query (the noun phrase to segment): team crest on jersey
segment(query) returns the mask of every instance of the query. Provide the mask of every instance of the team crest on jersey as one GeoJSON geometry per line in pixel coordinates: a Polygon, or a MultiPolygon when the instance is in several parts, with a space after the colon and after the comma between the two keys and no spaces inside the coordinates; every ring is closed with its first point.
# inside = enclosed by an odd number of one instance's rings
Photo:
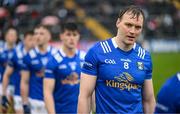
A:
{"type": "Polygon", "coordinates": [[[137,62],[137,66],[139,70],[143,70],[144,68],[144,66],[143,62],[137,62]]]}
{"type": "Polygon", "coordinates": [[[69,64],[72,70],[75,70],[76,68],[76,64],[78,63],[74,62],[70,62],[69,64]]]}
{"type": "Polygon", "coordinates": [[[45,66],[47,64],[48,60],[49,59],[45,57],[41,59],[43,65],[45,66]]]}

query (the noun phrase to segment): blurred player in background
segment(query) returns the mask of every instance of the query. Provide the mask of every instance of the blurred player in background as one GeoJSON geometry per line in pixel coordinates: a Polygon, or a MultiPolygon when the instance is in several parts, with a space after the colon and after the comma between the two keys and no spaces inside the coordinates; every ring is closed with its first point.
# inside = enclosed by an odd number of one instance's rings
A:
{"type": "Polygon", "coordinates": [[[34,36],[36,40],[36,44],[35,48],[34,48],[28,52],[26,56],[23,59],[23,61],[24,65],[22,66],[21,77],[21,97],[22,95],[24,113],[35,113],[40,114],[40,113],[44,114],[47,113],[44,102],[43,97],[43,80],[45,67],[48,61],[48,60],[52,54],[56,52],[56,49],[55,49],[48,44],[51,38],[51,33],[47,27],[48,26],[38,25],[34,30],[34,36]],[[30,96],[30,101],[29,99],[30,96]]]}
{"type": "Polygon", "coordinates": [[[144,13],[139,7],[135,6],[129,6],[122,9],[116,22],[117,32],[116,36],[107,40],[99,42],[92,47],[86,55],[84,64],[82,70],[81,78],[80,83],[80,92],[78,106],[78,113],[90,113],[90,99],[94,90],[95,90],[96,104],[96,113],[153,113],[154,111],[155,101],[152,80],[152,63],[151,59],[150,54],[137,44],[136,43],[137,39],[141,33],[143,28],[144,18],[144,13]]]}
{"type": "Polygon", "coordinates": [[[67,23],[62,24],[60,36],[61,42],[62,40],[62,45],[58,52],[51,58],[47,65],[47,67],[45,71],[44,86],[44,98],[47,109],[49,114],[60,113],[77,113],[77,107],[79,91],[80,74],[81,70],[81,66],[84,59],[85,53],[77,49],[77,47],[80,37],[80,33],[78,27],[75,23],[71,22],[67,22],[67,23]]]}
{"type": "Polygon", "coordinates": [[[159,92],[157,96],[157,102],[156,106],[155,113],[180,113],[180,72],[176,74],[167,80],[162,87],[159,92]]]}
{"type": "MultiPolygon", "coordinates": [[[[16,45],[18,38],[18,33],[17,29],[11,26],[12,27],[7,28],[7,29],[4,34],[4,36],[5,42],[1,45],[0,50],[0,96],[2,96],[2,87],[3,75],[6,67],[8,63],[8,60],[12,57],[14,48],[16,47],[16,45]]],[[[14,92],[14,86],[13,88],[14,79],[16,75],[16,73],[13,73],[11,77],[10,81],[9,85],[10,84],[7,89],[7,94],[8,98],[6,97],[4,96],[2,97],[1,102],[2,107],[5,107],[6,107],[6,106],[5,102],[6,104],[7,98],[11,102],[10,105],[12,102],[12,96],[14,92]]],[[[6,108],[4,108],[3,111],[3,112],[7,112],[6,108]]]]}
{"type": "MultiPolygon", "coordinates": [[[[7,88],[9,83],[10,75],[11,77],[13,73],[16,73],[16,77],[14,79],[14,85],[15,89],[14,94],[13,100],[14,98],[14,108],[17,114],[21,114],[23,113],[22,102],[20,94],[20,67],[22,63],[22,59],[30,49],[34,47],[34,45],[33,32],[31,31],[27,31],[29,32],[26,32],[24,37],[23,44],[19,46],[18,46],[14,49],[12,58],[10,58],[10,59],[7,66],[6,65],[6,69],[3,76],[3,84],[2,88],[3,92],[3,99],[8,99],[6,98],[7,94],[7,88]]],[[[8,100],[4,100],[3,103],[6,107],[3,108],[6,108],[8,103],[8,100]]]]}

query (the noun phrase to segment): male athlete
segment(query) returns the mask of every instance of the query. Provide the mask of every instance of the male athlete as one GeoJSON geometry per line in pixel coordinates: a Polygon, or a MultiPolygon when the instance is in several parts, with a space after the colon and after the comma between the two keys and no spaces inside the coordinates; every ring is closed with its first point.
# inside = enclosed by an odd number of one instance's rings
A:
{"type": "Polygon", "coordinates": [[[62,24],[62,26],[60,36],[62,42],[62,46],[60,50],[51,58],[47,65],[45,73],[44,84],[44,93],[45,101],[48,112],[49,113],[77,113],[77,107],[79,91],[80,74],[81,70],[81,65],[83,61],[85,54],[85,53],[77,49],[77,45],[79,41],[80,37],[80,33],[79,32],[78,27],[75,23],[69,22],[62,24]]]}
{"type": "MultiPolygon", "coordinates": [[[[14,80],[13,79],[14,83],[15,84],[13,84],[15,88],[13,99],[14,99],[14,107],[15,111],[17,114],[21,114],[23,113],[22,102],[20,94],[20,67],[22,63],[22,59],[30,49],[34,47],[34,45],[33,32],[31,31],[27,31],[29,32],[26,32],[24,36],[23,43],[22,45],[16,47],[13,52],[13,56],[10,59],[7,66],[6,65],[6,69],[3,76],[3,84],[2,88],[3,92],[3,97],[6,97],[7,95],[7,89],[9,82],[10,78],[14,72],[15,75],[16,73],[14,80]]],[[[8,100],[4,100],[7,102],[4,102],[4,103],[7,108],[8,102],[8,100]]]]}
{"type": "Polygon", "coordinates": [[[149,113],[153,113],[155,104],[152,80],[152,63],[151,59],[150,54],[137,44],[136,45],[136,41],[142,31],[144,20],[144,13],[139,7],[135,6],[128,6],[122,9],[116,22],[117,32],[116,36],[107,40],[98,42],[90,49],[85,58],[84,66],[83,66],[80,83],[80,92],[78,104],[78,113],[90,113],[90,99],[94,90],[95,90],[96,104],[96,113],[149,113]]]}
{"type": "Polygon", "coordinates": [[[34,48],[28,52],[26,56],[23,59],[23,61],[24,65],[22,65],[21,78],[21,96],[22,96],[24,112],[27,113],[44,113],[42,114],[47,113],[46,109],[45,108],[43,92],[43,83],[44,73],[45,67],[48,62],[48,60],[52,55],[52,54],[56,52],[56,49],[55,49],[48,44],[50,39],[51,39],[51,34],[49,30],[46,26],[42,25],[38,25],[34,30],[34,36],[36,40],[36,44],[35,48],[34,48]],[[29,99],[30,97],[30,101],[29,99]]]}

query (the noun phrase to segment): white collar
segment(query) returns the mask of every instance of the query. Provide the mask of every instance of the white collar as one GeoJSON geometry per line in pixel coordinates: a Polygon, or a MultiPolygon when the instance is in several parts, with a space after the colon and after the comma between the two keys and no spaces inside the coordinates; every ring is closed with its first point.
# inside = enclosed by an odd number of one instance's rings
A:
{"type": "MultiPolygon", "coordinates": [[[[115,40],[115,38],[112,38],[112,43],[115,48],[118,48],[118,46],[115,40]]],[[[134,50],[136,47],[136,43],[134,43],[133,48],[134,50]]]]}
{"type": "MultiPolygon", "coordinates": [[[[40,51],[37,45],[35,48],[35,49],[37,53],[40,53],[40,51]]],[[[51,48],[52,47],[48,45],[47,50],[46,48],[47,52],[49,52],[51,48]]]]}
{"type": "MultiPolygon", "coordinates": [[[[64,52],[62,48],[60,48],[60,51],[63,57],[66,57],[67,56],[65,52],[64,52]]],[[[75,56],[78,52],[78,50],[76,49],[75,56]]]]}

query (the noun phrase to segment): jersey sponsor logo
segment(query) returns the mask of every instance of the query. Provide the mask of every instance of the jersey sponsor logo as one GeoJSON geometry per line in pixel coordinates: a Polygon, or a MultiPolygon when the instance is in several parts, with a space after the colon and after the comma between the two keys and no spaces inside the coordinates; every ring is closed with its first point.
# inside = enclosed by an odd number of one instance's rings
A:
{"type": "Polygon", "coordinates": [[[116,64],[115,60],[113,59],[106,59],[103,61],[107,64],[116,64]]]}
{"type": "Polygon", "coordinates": [[[144,68],[144,66],[143,62],[137,62],[137,66],[139,70],[143,70],[144,68]]]}
{"type": "Polygon", "coordinates": [[[122,90],[128,90],[129,91],[133,89],[135,90],[141,87],[140,85],[133,83],[134,82],[134,78],[128,73],[126,72],[124,72],[118,76],[116,76],[115,75],[114,80],[106,80],[106,86],[107,86],[115,88],[120,88],[122,90]]]}
{"type": "Polygon", "coordinates": [[[42,70],[36,72],[36,76],[39,77],[44,77],[45,75],[45,68],[40,69],[42,70]]]}
{"type": "Polygon", "coordinates": [[[63,80],[61,80],[61,82],[64,86],[66,84],[73,85],[78,84],[80,81],[78,77],[79,77],[77,73],[75,72],[73,72],[63,80]]]}
{"type": "Polygon", "coordinates": [[[129,62],[133,62],[129,59],[119,59],[122,61],[129,62]]]}

